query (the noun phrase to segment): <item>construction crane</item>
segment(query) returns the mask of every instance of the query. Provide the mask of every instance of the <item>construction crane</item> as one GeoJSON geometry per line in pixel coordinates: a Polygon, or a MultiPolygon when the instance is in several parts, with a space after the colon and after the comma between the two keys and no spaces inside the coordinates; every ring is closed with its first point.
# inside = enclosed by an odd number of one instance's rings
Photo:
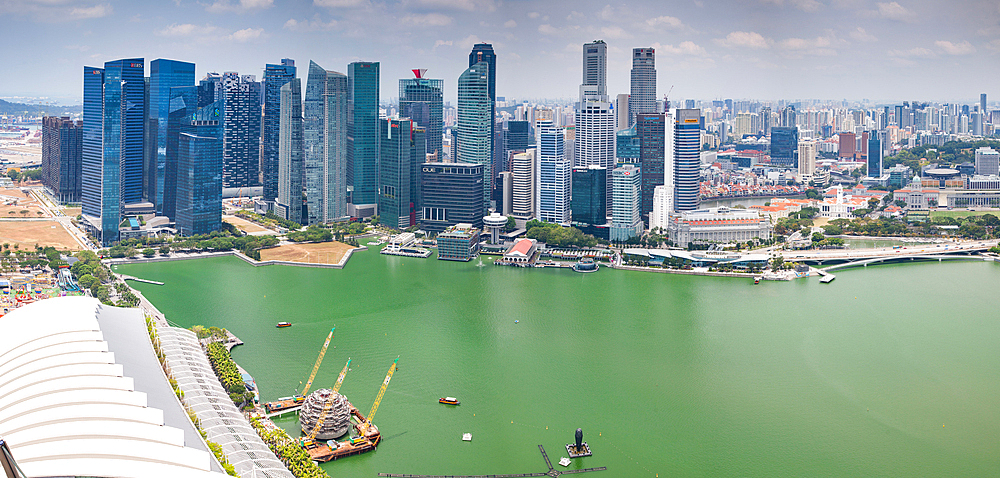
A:
{"type": "Polygon", "coordinates": [[[313,441],[320,430],[324,422],[330,411],[335,400],[333,395],[338,393],[350,365],[351,359],[349,358],[346,365],[341,372],[331,392],[330,400],[327,401],[319,416],[316,423],[313,428],[304,439],[303,442],[308,442],[313,441]]]}
{"type": "Polygon", "coordinates": [[[374,402],[370,412],[368,413],[364,422],[359,424],[358,427],[362,435],[367,435],[369,430],[372,425],[372,419],[379,407],[380,402],[382,399],[392,376],[397,367],[398,357],[397,357],[391,366],[385,378],[382,386],[374,402]]]}
{"type": "Polygon", "coordinates": [[[316,362],[301,394],[303,397],[307,395],[316,376],[328,348],[334,335],[335,326],[328,335],[322,347],[316,362]]]}

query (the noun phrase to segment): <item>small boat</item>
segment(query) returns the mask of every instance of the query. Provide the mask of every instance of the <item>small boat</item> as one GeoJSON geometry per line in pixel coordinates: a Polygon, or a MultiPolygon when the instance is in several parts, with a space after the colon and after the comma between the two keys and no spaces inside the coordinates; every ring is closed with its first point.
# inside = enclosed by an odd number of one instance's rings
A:
{"type": "Polygon", "coordinates": [[[472,434],[470,433],[464,433],[462,436],[462,440],[465,441],[472,441],[472,434]]]}
{"type": "Polygon", "coordinates": [[[559,461],[559,465],[566,467],[567,466],[571,463],[571,460],[570,459],[566,457],[562,457],[559,461]]]}
{"type": "Polygon", "coordinates": [[[283,328],[290,327],[292,324],[288,322],[278,322],[276,325],[277,328],[283,328]]]}
{"type": "Polygon", "coordinates": [[[458,399],[453,397],[445,397],[443,398],[439,398],[439,403],[443,404],[454,405],[459,405],[460,403],[458,399]]]}
{"type": "Polygon", "coordinates": [[[760,283],[761,277],[760,278],[759,276],[754,278],[754,284],[756,285],[760,283]]]}

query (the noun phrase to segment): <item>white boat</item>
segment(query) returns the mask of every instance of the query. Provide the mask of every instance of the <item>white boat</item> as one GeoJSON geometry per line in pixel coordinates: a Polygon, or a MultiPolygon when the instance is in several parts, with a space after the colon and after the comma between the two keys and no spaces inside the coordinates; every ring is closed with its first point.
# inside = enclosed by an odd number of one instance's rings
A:
{"type": "Polygon", "coordinates": [[[559,461],[558,464],[565,467],[569,465],[571,462],[570,458],[566,457],[562,457],[559,461]]]}
{"type": "Polygon", "coordinates": [[[472,434],[470,433],[464,433],[462,436],[462,440],[465,441],[472,441],[472,434]]]}

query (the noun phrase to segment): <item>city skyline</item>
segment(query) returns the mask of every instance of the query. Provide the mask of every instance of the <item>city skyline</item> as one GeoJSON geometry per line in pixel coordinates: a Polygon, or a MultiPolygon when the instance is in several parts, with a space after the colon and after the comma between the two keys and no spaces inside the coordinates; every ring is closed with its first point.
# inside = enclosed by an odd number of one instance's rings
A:
{"type": "Polygon", "coordinates": [[[603,2],[508,2],[489,0],[406,0],[400,3],[362,0],[315,0],[311,3],[290,4],[277,0],[217,0],[211,4],[178,1],[161,4],[113,2],[34,2],[14,0],[0,5],[4,28],[12,37],[33,37],[35,51],[46,52],[3,62],[4,87],[0,95],[44,96],[83,99],[79,66],[102,63],[108,58],[167,58],[196,63],[197,79],[209,72],[237,71],[262,77],[264,65],[278,58],[292,58],[302,64],[312,59],[337,71],[358,60],[382,62],[381,89],[392,93],[413,68],[428,68],[428,77],[445,79],[444,101],[456,102],[456,78],[465,70],[468,52],[475,42],[492,42],[497,55],[497,96],[519,98],[574,98],[581,73],[582,44],[601,38],[608,44],[608,95],[628,92],[631,48],[654,47],[657,58],[657,92],[660,97],[673,85],[672,98],[848,99],[957,101],[974,102],[980,92],[993,93],[991,80],[1000,72],[1000,7],[989,2],[961,2],[944,5],[920,1],[782,0],[707,5],[699,0],[665,7],[652,1],[609,5],[603,2]],[[956,71],[969,73],[956,79],[956,71]]]}

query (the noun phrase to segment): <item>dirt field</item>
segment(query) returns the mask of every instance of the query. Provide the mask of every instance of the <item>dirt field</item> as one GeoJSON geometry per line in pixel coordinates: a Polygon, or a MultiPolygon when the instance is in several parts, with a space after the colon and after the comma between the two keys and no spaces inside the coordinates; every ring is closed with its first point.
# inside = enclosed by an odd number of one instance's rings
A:
{"type": "Polygon", "coordinates": [[[23,193],[18,189],[0,189],[0,217],[15,218],[32,218],[47,217],[37,213],[42,212],[37,201],[29,194],[23,193]],[[20,212],[25,210],[29,212],[26,214],[20,212]]]}
{"type": "Polygon", "coordinates": [[[277,260],[308,263],[318,263],[335,264],[339,262],[346,252],[352,248],[350,245],[338,242],[326,242],[324,243],[312,243],[285,245],[274,248],[261,250],[261,259],[265,261],[270,260],[277,260]]]}
{"type": "Polygon", "coordinates": [[[42,247],[51,246],[61,250],[81,250],[80,246],[60,223],[54,221],[0,221],[0,243],[20,244],[20,249],[33,249],[36,243],[42,247]]]}
{"type": "Polygon", "coordinates": [[[82,212],[82,208],[78,207],[73,208],[69,207],[65,207],[62,211],[64,215],[71,217],[75,217],[81,214],[82,212]]]}
{"type": "Polygon", "coordinates": [[[275,232],[268,229],[236,216],[223,216],[222,220],[234,225],[241,230],[249,234],[260,232],[268,232],[266,231],[275,232]]]}

